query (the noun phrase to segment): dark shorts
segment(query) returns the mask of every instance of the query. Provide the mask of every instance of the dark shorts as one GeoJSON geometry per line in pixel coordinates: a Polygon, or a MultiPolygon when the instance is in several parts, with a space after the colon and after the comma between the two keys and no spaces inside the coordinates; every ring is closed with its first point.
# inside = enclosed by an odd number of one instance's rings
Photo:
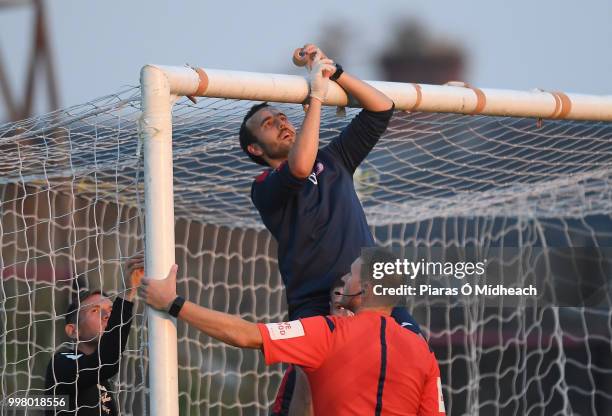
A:
{"type": "Polygon", "coordinates": [[[293,302],[288,305],[288,312],[289,320],[293,320],[316,316],[325,316],[330,314],[330,295],[323,295],[325,296],[314,297],[301,301],[293,302]]]}
{"type": "Polygon", "coordinates": [[[296,373],[295,368],[291,363],[286,369],[277,393],[277,396],[272,406],[270,416],[283,416],[288,415],[296,381],[296,373]]]}

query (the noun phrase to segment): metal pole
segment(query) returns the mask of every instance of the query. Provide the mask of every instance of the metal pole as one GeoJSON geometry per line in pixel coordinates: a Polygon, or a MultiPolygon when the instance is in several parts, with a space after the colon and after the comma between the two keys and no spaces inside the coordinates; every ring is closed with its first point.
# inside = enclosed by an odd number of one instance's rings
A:
{"type": "MultiPolygon", "coordinates": [[[[146,275],[156,278],[165,278],[175,258],[173,187],[171,101],[170,84],[167,77],[157,67],[145,66],[141,72],[142,107],[141,130],[144,136],[144,164],[146,232],[145,251],[145,263],[146,275]]],[[[178,382],[176,321],[165,313],[148,308],[150,404],[150,414],[154,416],[178,416],[178,382]]]]}
{"type": "MultiPolygon", "coordinates": [[[[434,85],[373,81],[365,81],[384,93],[395,102],[396,110],[469,114],[560,119],[612,121],[612,95],[600,96],[536,90],[530,91],[519,91],[496,89],[478,88],[462,83],[453,83],[449,85],[434,85]]],[[[255,73],[248,72],[197,68],[201,81],[196,95],[225,98],[292,103],[302,103],[308,96],[308,83],[303,77],[294,75],[255,73]]],[[[340,86],[332,82],[324,104],[336,106],[356,105],[340,86]]]]}

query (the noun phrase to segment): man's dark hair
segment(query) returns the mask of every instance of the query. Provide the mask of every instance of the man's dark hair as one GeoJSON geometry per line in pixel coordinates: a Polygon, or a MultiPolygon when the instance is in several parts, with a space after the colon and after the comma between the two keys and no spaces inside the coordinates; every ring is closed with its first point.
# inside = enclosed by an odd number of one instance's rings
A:
{"type": "Polygon", "coordinates": [[[71,302],[68,307],[65,316],[65,324],[76,324],[77,313],[80,306],[85,300],[91,296],[98,294],[107,297],[106,294],[99,290],[90,291],[86,290],[81,290],[78,295],[73,297],[71,302]]]}
{"type": "Polygon", "coordinates": [[[265,102],[252,106],[245,116],[241,125],[239,133],[239,137],[240,145],[243,151],[255,162],[259,164],[264,166],[268,166],[265,160],[260,156],[255,155],[251,153],[247,150],[248,145],[253,144],[258,142],[257,138],[249,129],[246,124],[249,119],[258,111],[263,108],[270,107],[270,105],[266,102],[265,102]]]}

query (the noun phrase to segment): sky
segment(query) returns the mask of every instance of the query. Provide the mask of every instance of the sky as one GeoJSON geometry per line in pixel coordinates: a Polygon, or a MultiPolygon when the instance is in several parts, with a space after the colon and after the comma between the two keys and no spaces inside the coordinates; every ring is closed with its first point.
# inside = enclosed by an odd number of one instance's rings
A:
{"type": "MultiPolygon", "coordinates": [[[[535,88],[594,94],[612,95],[612,0],[586,0],[581,2],[566,0],[485,0],[445,1],[425,0],[331,1],[315,0],[300,2],[194,1],[45,0],[62,106],[84,103],[94,98],[116,92],[128,85],[138,85],[139,69],[146,63],[177,65],[188,63],[201,67],[278,73],[300,73],[290,63],[291,51],[307,42],[323,39],[325,26],[342,25],[351,34],[342,63],[345,70],[365,79],[378,79],[374,59],[393,38],[393,29],[398,22],[413,19],[420,21],[435,38],[450,40],[461,45],[468,55],[467,81],[480,87],[528,90],[535,88]]],[[[32,8],[26,6],[0,7],[0,54],[15,93],[23,94],[27,63],[30,52],[32,8]]],[[[5,105],[0,103],[0,120],[6,120],[5,105]]],[[[46,110],[39,98],[36,108],[38,114],[46,110]]]]}

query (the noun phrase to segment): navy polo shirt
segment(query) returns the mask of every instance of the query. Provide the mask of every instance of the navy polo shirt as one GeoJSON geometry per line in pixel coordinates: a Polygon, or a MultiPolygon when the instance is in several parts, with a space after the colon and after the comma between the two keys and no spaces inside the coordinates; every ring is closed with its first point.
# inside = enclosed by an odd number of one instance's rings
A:
{"type": "Polygon", "coordinates": [[[305,179],[298,179],[292,175],[286,162],[275,169],[268,169],[258,176],[252,184],[251,197],[265,225],[278,242],[278,259],[281,276],[286,288],[290,319],[319,315],[326,315],[329,311],[329,291],[335,280],[350,271],[350,265],[360,255],[362,247],[373,246],[374,242],[361,204],[354,189],[353,174],[385,131],[393,113],[392,108],[386,111],[378,112],[362,110],[336,138],[318,151],[311,175],[305,179]]]}

